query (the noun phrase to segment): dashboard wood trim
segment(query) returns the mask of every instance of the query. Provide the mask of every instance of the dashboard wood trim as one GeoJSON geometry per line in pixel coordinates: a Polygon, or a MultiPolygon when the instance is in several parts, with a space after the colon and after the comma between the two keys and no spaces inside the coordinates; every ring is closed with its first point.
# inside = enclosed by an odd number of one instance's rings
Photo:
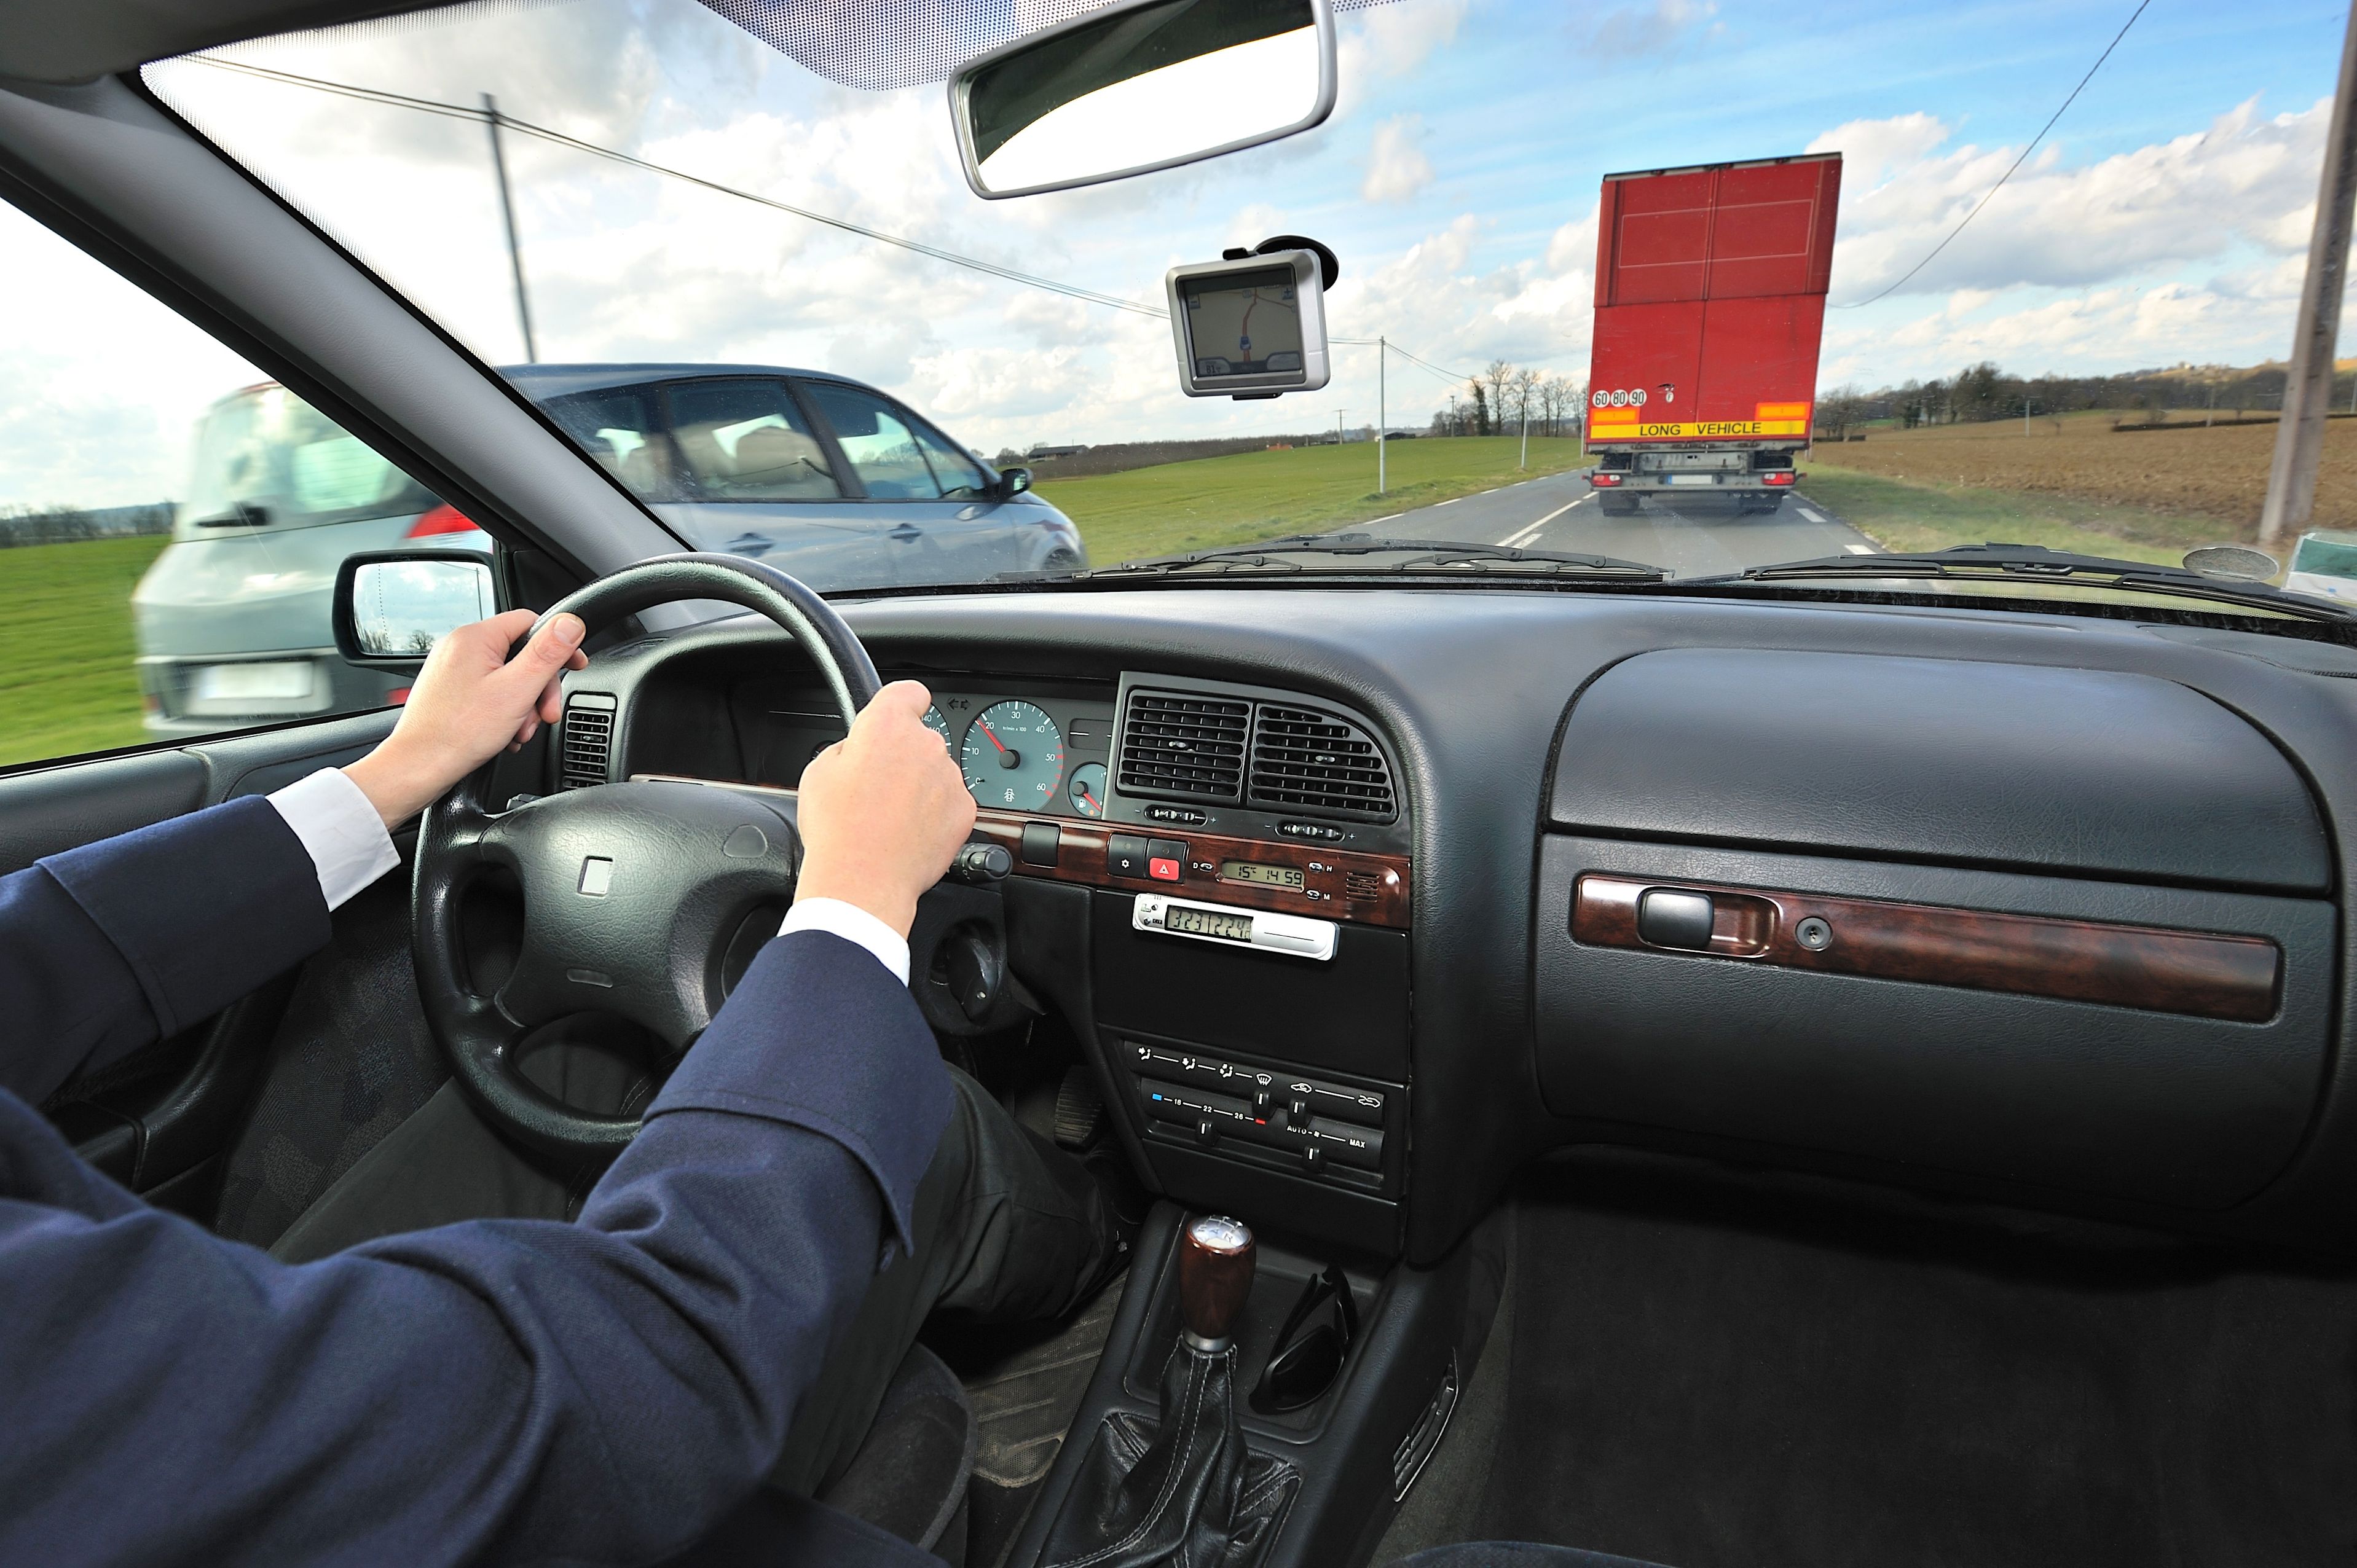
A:
{"type": "Polygon", "coordinates": [[[1581,943],[2070,1000],[2230,1021],[2264,1022],[2276,1015],[2282,956],[2275,941],[2263,938],[1687,882],[1589,874],[1578,878],[1573,902],[1571,934],[1581,943]],[[1654,889],[1706,894],[1713,899],[1714,919],[1707,950],[1659,945],[1639,935],[1639,904],[1644,893],[1654,889]],[[1813,918],[1826,926],[1822,948],[1804,946],[1797,928],[1813,918]]]}
{"type": "Polygon", "coordinates": [[[1239,907],[1400,929],[1410,928],[1410,863],[1407,857],[1340,850],[1274,840],[1237,838],[1173,824],[1138,824],[1043,816],[984,808],[977,811],[976,832],[1006,847],[1015,857],[1017,874],[1118,890],[1165,893],[1239,907]],[[1108,866],[1110,840],[1114,832],[1183,841],[1189,850],[1180,882],[1116,875],[1108,866]],[[1307,887],[1301,892],[1220,880],[1217,865],[1231,858],[1302,869],[1307,887]],[[1026,864],[1022,855],[1023,828],[1033,823],[1055,826],[1059,832],[1057,861],[1053,866],[1026,864]]]}
{"type": "MultiPolygon", "coordinates": [[[[1164,893],[1216,903],[1397,929],[1410,929],[1410,863],[1407,857],[1326,848],[1279,841],[1217,835],[1174,824],[1118,823],[978,808],[975,835],[1006,847],[1015,861],[1015,874],[1114,890],[1164,893]],[[1183,841],[1189,850],[1180,881],[1116,875],[1110,868],[1110,839],[1115,832],[1183,841]],[[1306,887],[1302,892],[1220,880],[1217,866],[1229,858],[1302,869],[1306,887]],[[1056,863],[1050,866],[1027,863],[1023,855],[1024,829],[1034,824],[1055,827],[1059,833],[1056,863]]],[[[682,781],[794,800],[797,791],[780,786],[641,772],[631,779],[682,781]]]]}

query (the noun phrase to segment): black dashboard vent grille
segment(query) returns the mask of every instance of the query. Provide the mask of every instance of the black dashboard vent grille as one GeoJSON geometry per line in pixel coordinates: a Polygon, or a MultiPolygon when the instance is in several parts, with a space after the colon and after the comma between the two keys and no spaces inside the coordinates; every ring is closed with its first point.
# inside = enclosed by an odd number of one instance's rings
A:
{"type": "Polygon", "coordinates": [[[564,716],[559,768],[559,788],[566,790],[605,784],[608,778],[615,714],[609,698],[604,699],[604,705],[595,705],[578,696],[567,704],[564,716]]]}
{"type": "Polygon", "coordinates": [[[1237,800],[1243,788],[1250,705],[1242,700],[1158,692],[1132,692],[1124,725],[1117,776],[1120,791],[1134,796],[1228,800],[1237,800]]]}
{"type": "Polygon", "coordinates": [[[1256,806],[1376,822],[1390,821],[1395,814],[1394,792],[1383,753],[1370,736],[1354,725],[1323,713],[1265,703],[1260,707],[1250,767],[1250,802],[1256,806]]]}

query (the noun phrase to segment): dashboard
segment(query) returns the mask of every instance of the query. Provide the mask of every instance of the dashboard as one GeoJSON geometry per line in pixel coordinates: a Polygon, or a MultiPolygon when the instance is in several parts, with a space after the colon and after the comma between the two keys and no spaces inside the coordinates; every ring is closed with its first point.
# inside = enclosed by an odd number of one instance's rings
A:
{"type": "MultiPolygon", "coordinates": [[[[2353,1004],[2344,909],[2357,827],[2357,649],[2208,625],[1923,607],[1291,586],[910,597],[843,607],[885,674],[922,680],[978,806],[977,837],[1005,848],[1013,873],[991,887],[943,884],[919,912],[917,1000],[942,1034],[981,1034],[1053,1011],[1079,1038],[1135,1167],[1178,1199],[1422,1264],[1447,1254],[1523,1163],[1571,1143],[1740,1160],[2183,1230],[2340,1246],[2357,1179],[2357,1080],[2339,1043],[2353,1004]]],[[[842,735],[814,677],[782,633],[740,619],[640,639],[568,679],[562,784],[670,776],[790,794],[810,756],[842,735]]]]}

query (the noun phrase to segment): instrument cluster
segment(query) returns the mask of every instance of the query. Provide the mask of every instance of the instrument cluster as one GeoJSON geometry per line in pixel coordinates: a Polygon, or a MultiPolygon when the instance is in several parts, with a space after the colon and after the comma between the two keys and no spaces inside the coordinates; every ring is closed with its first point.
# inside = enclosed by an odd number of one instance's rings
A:
{"type": "MultiPolygon", "coordinates": [[[[928,678],[934,698],[924,722],[942,738],[978,805],[1006,811],[1102,820],[1105,816],[1115,706],[1110,686],[1083,695],[1036,682],[975,682],[972,690],[928,678]]],[[[765,685],[759,692],[738,693],[750,763],[759,781],[792,785],[811,757],[843,736],[843,729],[819,692],[765,685]]]]}

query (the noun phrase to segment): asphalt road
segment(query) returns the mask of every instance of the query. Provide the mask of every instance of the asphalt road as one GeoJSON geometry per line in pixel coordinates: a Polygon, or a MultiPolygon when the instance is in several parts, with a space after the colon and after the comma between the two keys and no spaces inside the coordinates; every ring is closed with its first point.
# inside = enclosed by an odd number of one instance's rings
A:
{"type": "Polygon", "coordinates": [[[1737,516],[1729,501],[1717,498],[1681,498],[1677,507],[1651,499],[1636,517],[1603,517],[1582,469],[1543,478],[1350,527],[1379,535],[1608,555],[1663,567],[1678,578],[1730,573],[1752,566],[1847,553],[1873,553],[1876,548],[1863,535],[1799,494],[1787,495],[1778,513],[1737,516]]]}

